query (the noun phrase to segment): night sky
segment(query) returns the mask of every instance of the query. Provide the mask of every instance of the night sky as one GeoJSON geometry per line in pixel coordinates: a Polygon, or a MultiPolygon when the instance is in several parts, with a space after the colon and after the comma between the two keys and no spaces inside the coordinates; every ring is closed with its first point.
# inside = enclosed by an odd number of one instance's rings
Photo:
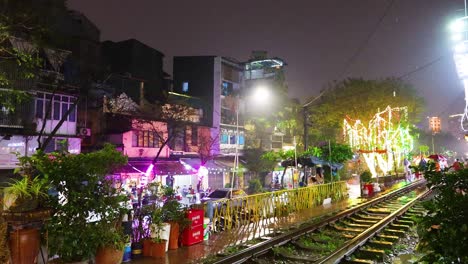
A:
{"type": "Polygon", "coordinates": [[[391,0],[306,0],[302,1],[252,0],[185,0],[68,0],[69,8],[82,12],[101,29],[101,40],[118,41],[133,38],[137,39],[165,54],[166,71],[172,74],[172,56],[195,55],[218,55],[232,57],[242,61],[248,59],[252,50],[267,50],[270,56],[282,57],[288,64],[286,76],[291,97],[303,98],[317,94],[328,82],[346,77],[381,78],[403,76],[437,59],[442,58],[429,66],[406,77],[426,99],[428,106],[428,115],[445,115],[463,111],[463,88],[457,77],[451,53],[447,26],[451,19],[462,15],[463,0],[396,0],[375,33],[344,75],[345,65],[375,28],[391,0]]]}

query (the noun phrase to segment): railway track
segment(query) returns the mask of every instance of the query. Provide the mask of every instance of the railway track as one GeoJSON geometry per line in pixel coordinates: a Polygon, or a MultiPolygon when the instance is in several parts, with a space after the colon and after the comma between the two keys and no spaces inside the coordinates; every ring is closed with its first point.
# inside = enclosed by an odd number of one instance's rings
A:
{"type": "Polygon", "coordinates": [[[270,264],[277,263],[373,263],[382,259],[395,242],[413,225],[412,215],[421,214],[422,210],[417,202],[428,194],[424,186],[425,182],[419,181],[403,188],[364,203],[351,209],[343,211],[316,224],[299,228],[295,230],[269,238],[264,241],[217,260],[213,263],[250,263],[261,264],[266,263],[270,264]]]}

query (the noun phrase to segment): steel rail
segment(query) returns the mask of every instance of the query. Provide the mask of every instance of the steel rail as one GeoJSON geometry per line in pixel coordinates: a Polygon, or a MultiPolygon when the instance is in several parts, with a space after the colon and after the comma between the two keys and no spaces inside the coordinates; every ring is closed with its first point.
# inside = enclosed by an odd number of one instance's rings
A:
{"type": "Polygon", "coordinates": [[[432,191],[430,190],[426,190],[417,197],[400,208],[394,212],[393,212],[378,222],[346,243],[340,248],[335,251],[325,258],[316,263],[321,264],[325,264],[338,263],[345,258],[353,253],[357,249],[362,246],[366,243],[379,232],[386,227],[398,217],[402,215],[418,201],[424,197],[432,191]]]}
{"type": "Polygon", "coordinates": [[[297,229],[270,239],[245,249],[239,251],[231,255],[222,258],[212,263],[214,264],[237,263],[242,263],[249,259],[263,254],[274,247],[283,245],[304,235],[312,232],[330,223],[335,222],[347,216],[351,215],[368,207],[392,198],[398,195],[409,191],[425,184],[425,180],[420,180],[406,186],[371,200],[352,208],[342,211],[335,215],[325,219],[319,223],[297,229]]]}

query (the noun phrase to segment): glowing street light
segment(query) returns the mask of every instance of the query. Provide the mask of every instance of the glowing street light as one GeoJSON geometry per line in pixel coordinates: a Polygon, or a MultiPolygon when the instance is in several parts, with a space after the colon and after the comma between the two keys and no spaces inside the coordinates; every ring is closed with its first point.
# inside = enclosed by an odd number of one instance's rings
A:
{"type": "Polygon", "coordinates": [[[253,95],[253,99],[257,102],[266,102],[270,97],[270,91],[264,86],[258,86],[260,87],[256,87],[254,92],[253,95]]]}
{"type": "Polygon", "coordinates": [[[465,92],[465,108],[463,116],[461,119],[461,127],[465,132],[468,131],[463,124],[465,119],[468,119],[468,18],[467,14],[466,1],[465,2],[465,16],[456,20],[450,24],[449,28],[453,34],[451,38],[453,42],[453,56],[459,78],[460,78],[463,84],[465,92]]]}

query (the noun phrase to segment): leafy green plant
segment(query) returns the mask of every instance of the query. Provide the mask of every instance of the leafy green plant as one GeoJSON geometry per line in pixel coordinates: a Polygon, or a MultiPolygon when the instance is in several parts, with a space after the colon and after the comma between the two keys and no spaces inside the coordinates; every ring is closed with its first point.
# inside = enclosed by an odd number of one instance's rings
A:
{"type": "Polygon", "coordinates": [[[153,236],[152,241],[156,243],[160,243],[164,240],[161,237],[161,233],[164,227],[163,214],[163,209],[160,207],[155,207],[151,213],[151,228],[152,238],[153,236]]]}
{"type": "Polygon", "coordinates": [[[110,247],[119,250],[123,250],[128,239],[130,238],[124,234],[123,229],[120,225],[114,224],[109,224],[101,222],[97,224],[95,232],[92,235],[97,237],[99,247],[110,247]]]}
{"type": "Polygon", "coordinates": [[[175,222],[179,224],[180,230],[182,230],[186,227],[191,223],[189,219],[186,218],[186,215],[187,209],[183,207],[184,206],[175,199],[170,199],[166,201],[162,207],[163,213],[162,217],[163,221],[168,222],[175,222]]]}
{"type": "Polygon", "coordinates": [[[21,210],[36,209],[34,208],[29,208],[24,204],[32,202],[36,203],[34,207],[40,202],[44,201],[48,196],[49,182],[48,184],[47,179],[35,177],[31,180],[28,176],[24,176],[18,180],[13,180],[13,182],[9,184],[9,186],[4,189],[4,202],[7,208],[11,210],[21,210]]]}
{"type": "Polygon", "coordinates": [[[360,178],[361,182],[366,183],[370,183],[372,178],[372,175],[370,171],[369,170],[365,170],[365,171],[361,173],[360,178]]]}
{"type": "MultiPolygon", "coordinates": [[[[111,145],[105,145],[103,149],[95,152],[73,155],[66,153],[58,153],[46,154],[40,151],[29,157],[23,157],[22,161],[32,166],[31,173],[38,177],[47,178],[52,190],[48,200],[48,206],[52,209],[53,213],[50,219],[45,226],[49,240],[49,250],[51,254],[58,255],[63,262],[74,262],[89,259],[94,255],[101,242],[98,227],[102,224],[112,223],[119,219],[126,209],[124,205],[127,200],[126,196],[120,194],[113,186],[111,181],[106,178],[116,167],[127,163],[126,158],[111,145]]],[[[109,232],[109,237],[113,236],[113,232],[109,232]]]]}
{"type": "Polygon", "coordinates": [[[254,194],[263,192],[263,188],[261,183],[259,179],[251,179],[253,180],[249,180],[248,193],[250,194],[254,194]]]}
{"type": "Polygon", "coordinates": [[[439,172],[432,170],[424,172],[428,187],[432,189],[436,194],[433,199],[423,203],[424,207],[428,211],[426,215],[420,219],[418,226],[418,234],[420,238],[418,249],[426,254],[421,261],[425,261],[429,263],[468,263],[468,252],[465,247],[468,243],[468,194],[468,169],[464,169],[459,171],[449,172],[445,171],[439,172]]]}

